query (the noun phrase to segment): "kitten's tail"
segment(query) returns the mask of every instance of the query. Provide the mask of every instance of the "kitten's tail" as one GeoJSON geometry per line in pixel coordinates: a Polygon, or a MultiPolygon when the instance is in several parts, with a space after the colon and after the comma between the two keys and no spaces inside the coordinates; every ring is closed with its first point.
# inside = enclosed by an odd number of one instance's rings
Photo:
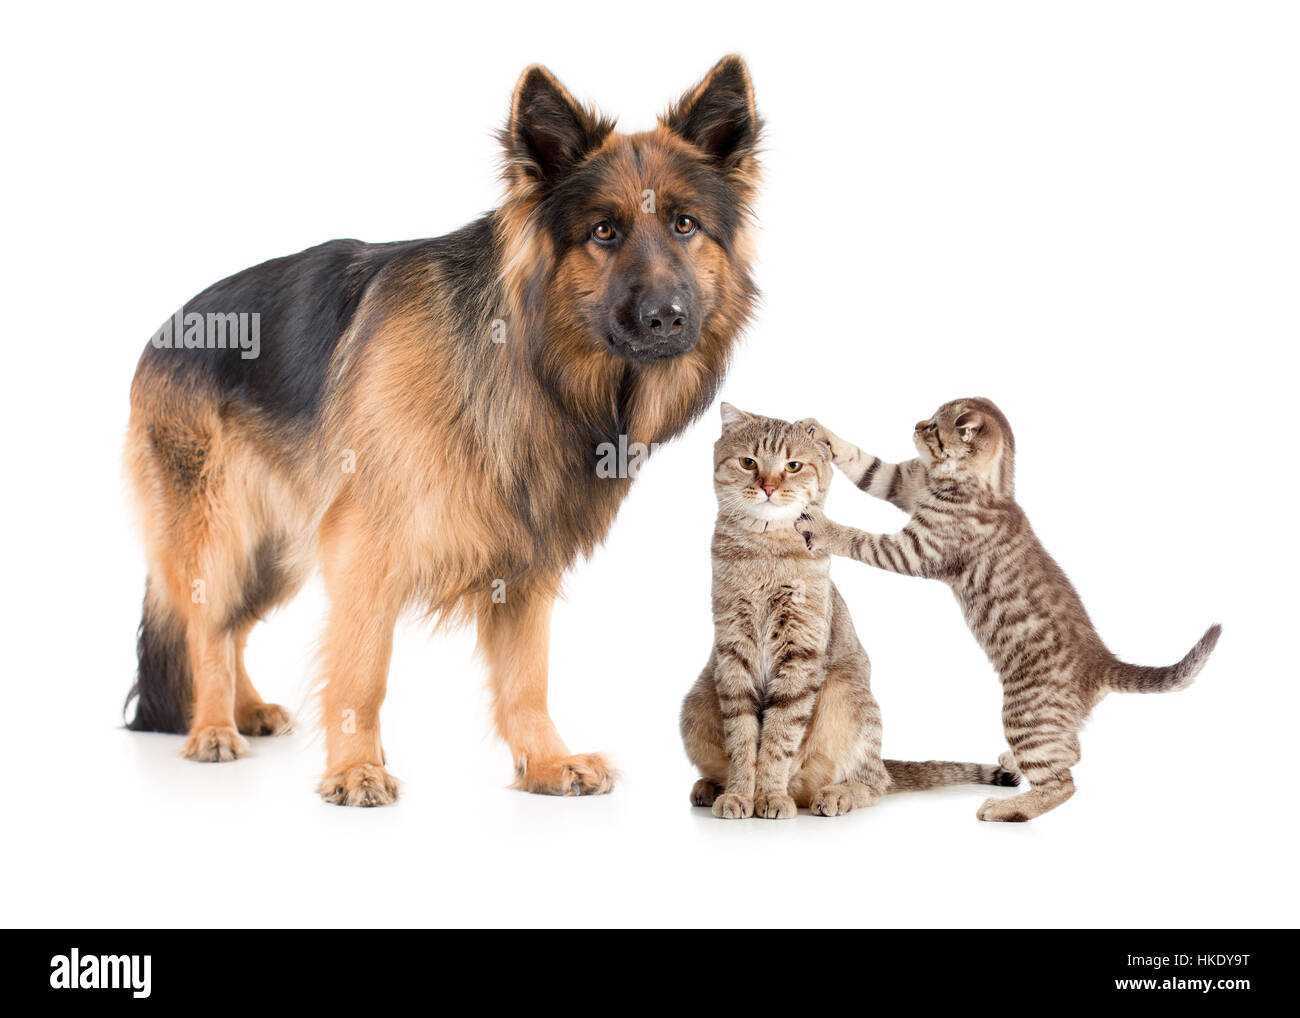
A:
{"type": "Polygon", "coordinates": [[[941,761],[912,762],[885,759],[883,762],[892,780],[889,792],[916,791],[957,784],[976,784],[1014,786],[1019,784],[1020,776],[1018,772],[996,765],[941,761]]]}
{"type": "Polygon", "coordinates": [[[1156,667],[1136,666],[1115,659],[1106,677],[1106,682],[1110,689],[1122,692],[1150,693],[1176,691],[1187,687],[1203,667],[1221,635],[1221,626],[1216,624],[1211,626],[1182,660],[1173,666],[1156,667]]]}

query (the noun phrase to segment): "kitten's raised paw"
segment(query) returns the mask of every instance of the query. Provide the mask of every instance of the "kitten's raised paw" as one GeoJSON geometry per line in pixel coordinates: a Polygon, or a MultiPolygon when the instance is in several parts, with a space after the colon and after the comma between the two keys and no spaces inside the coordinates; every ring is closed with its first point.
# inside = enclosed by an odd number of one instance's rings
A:
{"type": "Polygon", "coordinates": [[[735,793],[723,793],[713,803],[712,809],[715,817],[726,819],[741,819],[751,817],[754,812],[754,800],[735,793]]]}
{"type": "Polygon", "coordinates": [[[830,443],[829,433],[820,423],[817,419],[809,417],[798,420],[792,423],[794,428],[805,433],[812,439],[829,447],[830,443]]]}
{"type": "Polygon", "coordinates": [[[797,807],[794,799],[787,794],[781,793],[761,793],[754,799],[754,815],[761,818],[770,819],[793,819],[797,814],[797,807]]]}
{"type": "Polygon", "coordinates": [[[693,786],[690,797],[692,806],[703,807],[712,806],[721,790],[721,786],[710,780],[701,778],[693,786]]]}
{"type": "Polygon", "coordinates": [[[1014,796],[1007,798],[988,798],[977,811],[977,818],[982,821],[1005,822],[1027,822],[1030,818],[1019,803],[1020,796],[1014,796]]]}
{"type": "Polygon", "coordinates": [[[823,513],[816,507],[811,506],[794,521],[794,528],[803,538],[810,552],[817,553],[825,551],[827,522],[823,513]]]}

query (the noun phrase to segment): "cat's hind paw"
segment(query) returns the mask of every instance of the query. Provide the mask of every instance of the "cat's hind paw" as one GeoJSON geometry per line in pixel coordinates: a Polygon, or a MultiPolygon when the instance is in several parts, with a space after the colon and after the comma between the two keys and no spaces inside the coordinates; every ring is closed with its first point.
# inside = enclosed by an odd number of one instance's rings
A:
{"type": "Polygon", "coordinates": [[[692,806],[701,807],[712,807],[722,787],[709,779],[702,778],[695,782],[690,794],[690,799],[692,806]]]}
{"type": "Polygon", "coordinates": [[[1031,818],[1030,814],[1022,808],[1020,801],[1024,796],[1017,795],[1007,798],[989,798],[981,806],[977,812],[977,819],[982,821],[1019,823],[1026,822],[1031,818]]]}

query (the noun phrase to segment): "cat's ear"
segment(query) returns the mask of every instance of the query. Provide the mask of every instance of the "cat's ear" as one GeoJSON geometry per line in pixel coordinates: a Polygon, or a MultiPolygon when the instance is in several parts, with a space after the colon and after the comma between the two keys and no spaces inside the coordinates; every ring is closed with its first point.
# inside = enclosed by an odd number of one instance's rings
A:
{"type": "Polygon", "coordinates": [[[978,411],[966,411],[959,415],[954,424],[955,429],[959,432],[962,441],[968,444],[973,443],[976,437],[984,430],[986,423],[984,415],[978,411]]]}
{"type": "Polygon", "coordinates": [[[753,419],[753,416],[724,401],[721,405],[721,416],[724,433],[734,430],[753,419]]]}

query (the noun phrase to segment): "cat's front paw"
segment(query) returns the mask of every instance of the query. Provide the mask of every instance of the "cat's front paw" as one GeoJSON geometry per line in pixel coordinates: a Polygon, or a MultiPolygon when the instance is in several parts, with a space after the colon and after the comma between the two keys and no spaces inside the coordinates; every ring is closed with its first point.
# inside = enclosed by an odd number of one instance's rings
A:
{"type": "Polygon", "coordinates": [[[815,442],[824,447],[829,457],[834,455],[833,434],[815,419],[810,417],[796,421],[793,426],[807,435],[815,442]]]}
{"type": "Polygon", "coordinates": [[[823,512],[817,507],[811,506],[794,521],[794,528],[803,538],[809,551],[814,554],[824,554],[828,552],[828,544],[829,524],[823,512]]]}
{"type": "Polygon", "coordinates": [[[752,798],[733,793],[724,793],[714,801],[712,809],[715,817],[726,819],[740,819],[752,817],[754,810],[754,802],[752,798]]]}
{"type": "Polygon", "coordinates": [[[797,814],[797,807],[794,799],[787,794],[778,792],[758,794],[754,801],[754,815],[761,818],[770,819],[793,819],[797,814]]]}

